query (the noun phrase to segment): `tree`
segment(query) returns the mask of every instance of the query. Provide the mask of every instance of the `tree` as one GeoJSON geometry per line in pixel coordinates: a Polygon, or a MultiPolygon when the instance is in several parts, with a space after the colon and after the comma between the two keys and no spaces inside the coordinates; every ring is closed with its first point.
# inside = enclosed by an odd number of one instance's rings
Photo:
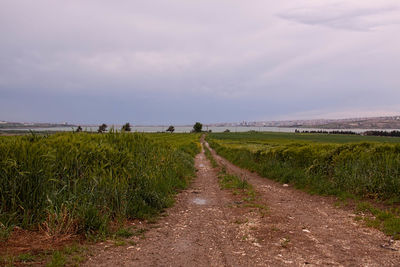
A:
{"type": "Polygon", "coordinates": [[[130,132],[131,130],[131,125],[128,123],[127,123],[123,125],[121,129],[121,131],[130,132]]]}
{"type": "Polygon", "coordinates": [[[78,126],[76,130],[76,132],[82,132],[82,127],[80,126],[78,126]]]}
{"type": "Polygon", "coordinates": [[[103,124],[99,126],[98,131],[98,133],[102,133],[105,132],[108,126],[104,123],[103,124]]]}
{"type": "Polygon", "coordinates": [[[228,133],[231,131],[228,129],[227,129],[223,132],[228,133]]]}
{"type": "Polygon", "coordinates": [[[174,125],[173,127],[172,125],[170,126],[169,127],[166,131],[172,133],[175,131],[174,125]]]}
{"type": "Polygon", "coordinates": [[[202,131],[202,126],[203,126],[200,122],[196,122],[193,127],[193,132],[197,132],[198,133],[202,131]]]}

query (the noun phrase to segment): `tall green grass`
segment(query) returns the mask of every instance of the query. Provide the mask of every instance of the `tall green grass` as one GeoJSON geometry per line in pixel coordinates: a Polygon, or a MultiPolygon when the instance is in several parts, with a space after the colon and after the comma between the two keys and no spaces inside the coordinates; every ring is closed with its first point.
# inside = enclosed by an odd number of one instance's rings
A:
{"type": "Polygon", "coordinates": [[[145,218],[155,214],[173,202],[172,196],[177,190],[185,187],[194,172],[193,156],[199,151],[198,136],[188,134],[178,136],[166,134],[162,137],[133,133],[110,133],[106,134],[74,133],[62,133],[53,135],[5,136],[0,137],[0,223],[5,226],[16,225],[26,228],[41,226],[58,233],[65,231],[83,233],[90,233],[98,231],[106,231],[109,221],[122,218],[145,218]]]}
{"type": "Polygon", "coordinates": [[[201,146],[199,140],[201,135],[193,133],[194,134],[180,133],[147,133],[146,136],[151,139],[161,144],[168,145],[172,145],[176,148],[194,157],[194,156],[200,152],[201,146]]]}
{"type": "Polygon", "coordinates": [[[291,183],[300,188],[305,188],[312,192],[323,194],[331,194],[338,195],[344,192],[367,198],[394,199],[400,200],[400,144],[370,143],[349,143],[345,144],[305,142],[300,143],[286,140],[268,143],[263,140],[257,141],[257,137],[248,138],[244,135],[238,136],[223,134],[213,134],[207,138],[211,146],[221,155],[237,165],[259,173],[260,175],[286,183],[291,183]]]}

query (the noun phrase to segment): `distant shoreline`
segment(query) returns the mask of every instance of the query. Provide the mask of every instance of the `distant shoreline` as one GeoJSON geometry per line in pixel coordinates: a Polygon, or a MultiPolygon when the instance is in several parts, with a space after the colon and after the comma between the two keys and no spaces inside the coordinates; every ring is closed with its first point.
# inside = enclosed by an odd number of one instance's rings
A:
{"type": "MultiPolygon", "coordinates": [[[[220,128],[244,127],[247,128],[273,128],[312,129],[343,130],[359,129],[374,130],[391,130],[400,129],[400,115],[398,116],[389,116],[375,117],[359,118],[337,119],[323,119],[301,120],[264,121],[248,121],[229,123],[203,123],[203,127],[220,128]]],[[[79,126],[92,129],[99,126],[99,124],[82,124],[56,123],[14,122],[0,121],[0,130],[10,130],[14,129],[18,130],[23,129],[33,129],[70,128],[74,128],[79,126]]],[[[194,126],[186,124],[180,125],[171,123],[173,124],[149,125],[132,125],[136,128],[166,128],[170,126],[185,128],[194,126]]],[[[122,124],[108,124],[109,128],[113,127],[116,129],[122,127],[122,124]]]]}
{"type": "MultiPolygon", "coordinates": [[[[251,131],[260,132],[272,132],[295,133],[296,130],[307,131],[319,131],[323,130],[336,131],[351,131],[360,134],[369,131],[376,131],[376,130],[389,132],[395,130],[400,130],[400,127],[396,129],[388,128],[331,128],[333,129],[310,127],[267,127],[262,126],[258,127],[246,126],[203,126],[203,131],[219,132],[223,132],[227,130],[231,132],[247,132],[251,131]]],[[[28,133],[31,131],[37,133],[44,133],[71,132],[76,130],[77,126],[70,127],[40,127],[32,128],[28,127],[24,128],[0,128],[0,133],[11,134],[21,134],[28,133]]],[[[149,133],[166,132],[168,127],[164,126],[132,126],[130,131],[135,132],[149,133]]],[[[192,126],[175,126],[175,133],[188,133],[192,131],[192,126]]],[[[83,131],[88,132],[97,132],[99,126],[81,126],[83,131]]],[[[118,131],[122,128],[116,127],[113,128],[109,127],[108,130],[114,129],[118,131]]]]}

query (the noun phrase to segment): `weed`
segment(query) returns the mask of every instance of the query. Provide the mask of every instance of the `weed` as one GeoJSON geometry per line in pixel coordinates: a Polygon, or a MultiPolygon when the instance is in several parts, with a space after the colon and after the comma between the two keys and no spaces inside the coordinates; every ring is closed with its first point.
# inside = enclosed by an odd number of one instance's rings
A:
{"type": "Polygon", "coordinates": [[[87,249],[86,247],[79,244],[73,244],[68,246],[67,246],[63,248],[62,252],[68,255],[74,255],[72,254],[82,253],[86,251],[87,251],[87,249]]]}
{"type": "Polygon", "coordinates": [[[212,155],[212,154],[207,145],[204,146],[205,149],[204,149],[206,157],[211,163],[212,167],[214,168],[218,167],[218,164],[212,155]]]}
{"type": "Polygon", "coordinates": [[[243,198],[243,201],[250,202],[255,201],[256,197],[256,193],[251,187],[250,189],[246,191],[246,197],[243,198]]]}
{"type": "Polygon", "coordinates": [[[247,207],[251,207],[256,208],[260,210],[267,211],[269,211],[269,209],[266,205],[257,203],[248,203],[243,206],[247,207]]]}
{"type": "Polygon", "coordinates": [[[57,207],[52,207],[47,212],[47,217],[43,223],[41,228],[45,231],[51,236],[56,236],[62,234],[75,233],[77,226],[76,222],[69,213],[67,208],[63,203],[58,211],[57,207]]]}
{"type": "Polygon", "coordinates": [[[124,238],[128,238],[134,235],[135,233],[130,230],[132,229],[126,228],[122,228],[118,230],[115,234],[116,237],[124,238]]]}
{"type": "Polygon", "coordinates": [[[224,165],[222,165],[221,169],[221,173],[224,174],[226,174],[226,166],[224,165]]]}
{"type": "Polygon", "coordinates": [[[259,209],[258,210],[259,212],[261,217],[263,218],[264,216],[268,214],[269,210],[269,209],[266,205],[258,203],[256,203],[250,202],[252,203],[247,203],[243,206],[248,207],[259,209]]]}
{"type": "Polygon", "coordinates": [[[359,221],[363,220],[363,217],[359,216],[355,216],[354,219],[355,221],[359,221]]]}
{"type": "Polygon", "coordinates": [[[256,192],[251,184],[248,183],[246,179],[244,179],[232,174],[228,174],[222,170],[218,176],[219,180],[220,187],[226,189],[233,189],[232,193],[235,195],[245,195],[241,200],[247,203],[243,207],[249,207],[256,208],[259,210],[261,217],[265,216],[270,209],[264,204],[254,203],[256,199],[256,192]]]}
{"type": "Polygon", "coordinates": [[[390,198],[386,200],[385,199],[385,204],[388,205],[392,205],[400,203],[400,198],[399,196],[395,196],[390,198]]]}
{"type": "Polygon", "coordinates": [[[31,262],[35,260],[35,256],[29,253],[24,253],[26,254],[22,254],[18,255],[18,260],[22,262],[31,262]]]}
{"type": "Polygon", "coordinates": [[[275,226],[272,226],[271,229],[271,231],[275,231],[273,232],[279,231],[279,228],[275,226]]]}
{"type": "Polygon", "coordinates": [[[358,203],[357,204],[355,210],[357,213],[366,212],[370,212],[372,213],[376,211],[375,209],[370,203],[366,202],[360,202],[358,203]]]}
{"type": "Polygon", "coordinates": [[[127,243],[133,246],[137,245],[137,243],[136,242],[132,240],[128,240],[127,242],[129,242],[127,243]]]}
{"type": "Polygon", "coordinates": [[[60,250],[54,251],[50,253],[51,257],[49,262],[48,262],[46,266],[79,266],[79,264],[83,262],[88,254],[88,248],[77,243],[67,246],[66,246],[60,250]]]}
{"type": "Polygon", "coordinates": [[[54,251],[52,255],[51,261],[47,264],[47,267],[60,267],[65,265],[66,263],[66,258],[64,254],[60,251],[54,251]]]}
{"type": "Polygon", "coordinates": [[[241,189],[243,190],[248,189],[252,189],[252,187],[246,180],[235,175],[221,173],[219,176],[219,178],[220,186],[225,189],[241,189]]]}
{"type": "Polygon", "coordinates": [[[7,227],[3,225],[0,221],[0,242],[5,241],[7,240],[11,232],[13,227],[11,226],[7,227]]]}
{"type": "Polygon", "coordinates": [[[121,240],[118,240],[114,242],[114,245],[117,246],[125,246],[127,243],[126,242],[121,240]]]}
{"type": "Polygon", "coordinates": [[[145,228],[141,228],[136,230],[132,233],[132,235],[137,236],[138,236],[142,239],[145,239],[145,233],[150,229],[145,228]]]}
{"type": "Polygon", "coordinates": [[[72,256],[70,260],[71,260],[71,265],[75,266],[79,266],[79,264],[83,262],[85,259],[86,258],[81,255],[75,255],[73,256],[72,256]]]}
{"type": "Polygon", "coordinates": [[[283,238],[280,240],[280,244],[283,248],[287,248],[290,242],[290,239],[288,238],[283,238]]]}
{"type": "Polygon", "coordinates": [[[364,220],[366,224],[366,226],[374,228],[379,228],[380,226],[380,222],[377,220],[370,218],[364,218],[364,220]]]}
{"type": "Polygon", "coordinates": [[[8,266],[14,266],[16,260],[15,256],[9,255],[3,255],[5,256],[0,256],[0,266],[10,267],[8,266]]]}
{"type": "Polygon", "coordinates": [[[157,216],[153,216],[153,217],[147,219],[147,223],[150,224],[156,224],[158,221],[158,217],[157,216]]]}
{"type": "Polygon", "coordinates": [[[395,239],[400,239],[400,217],[398,213],[398,209],[387,210],[383,210],[375,207],[370,203],[366,202],[359,202],[356,206],[356,213],[363,213],[369,216],[362,217],[366,225],[370,227],[376,228],[382,230],[386,234],[391,236],[395,239]]]}
{"type": "Polygon", "coordinates": [[[238,219],[234,221],[234,223],[239,224],[244,224],[248,222],[248,218],[243,219],[245,220],[240,220],[238,219]]]}

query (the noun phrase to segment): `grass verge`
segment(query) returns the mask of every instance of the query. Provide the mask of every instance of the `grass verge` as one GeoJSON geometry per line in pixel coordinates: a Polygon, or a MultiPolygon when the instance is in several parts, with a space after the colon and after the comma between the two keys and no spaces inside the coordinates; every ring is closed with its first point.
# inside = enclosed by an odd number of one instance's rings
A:
{"type": "Polygon", "coordinates": [[[400,211],[398,207],[394,207],[387,209],[382,209],[375,207],[372,203],[361,201],[356,204],[355,210],[357,215],[359,216],[354,219],[359,220],[363,220],[367,226],[375,228],[380,230],[394,239],[399,240],[400,238],[400,211]]]}
{"type": "Polygon", "coordinates": [[[219,173],[218,178],[221,189],[227,189],[232,190],[232,194],[241,196],[241,201],[235,203],[241,204],[245,204],[242,206],[247,207],[254,208],[259,211],[262,217],[269,211],[269,208],[265,205],[261,203],[257,203],[257,194],[253,187],[245,178],[232,174],[227,173],[224,165],[219,173]]]}
{"type": "Polygon", "coordinates": [[[218,167],[218,163],[216,161],[207,145],[203,145],[205,154],[207,159],[211,162],[212,167],[214,168],[218,167]]]}

